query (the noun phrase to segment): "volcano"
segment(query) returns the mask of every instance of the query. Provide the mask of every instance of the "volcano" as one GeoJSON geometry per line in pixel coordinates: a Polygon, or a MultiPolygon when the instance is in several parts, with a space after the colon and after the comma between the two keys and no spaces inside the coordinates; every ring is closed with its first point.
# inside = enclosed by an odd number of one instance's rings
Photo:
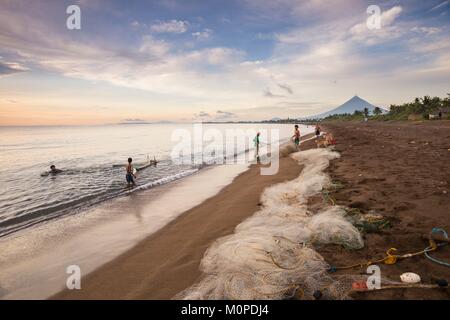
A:
{"type": "Polygon", "coordinates": [[[373,110],[377,107],[363,99],[356,95],[343,104],[329,111],[322,113],[318,115],[307,117],[307,119],[311,119],[324,118],[331,115],[342,114],[352,114],[356,111],[363,111],[365,107],[369,110],[369,114],[373,114],[373,110]]]}

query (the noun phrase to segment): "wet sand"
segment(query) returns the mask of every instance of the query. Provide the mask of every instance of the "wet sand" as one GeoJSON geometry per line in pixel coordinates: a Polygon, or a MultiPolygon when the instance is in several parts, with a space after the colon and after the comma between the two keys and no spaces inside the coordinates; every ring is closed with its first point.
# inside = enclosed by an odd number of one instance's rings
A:
{"type": "MultiPolygon", "coordinates": [[[[430,232],[433,227],[440,227],[450,233],[450,121],[427,121],[425,122],[371,122],[367,123],[335,122],[324,124],[325,129],[332,132],[337,140],[336,150],[341,153],[341,158],[334,160],[328,170],[333,180],[343,183],[344,188],[332,194],[338,204],[360,209],[364,214],[373,211],[390,219],[392,228],[365,235],[365,246],[362,250],[350,251],[337,246],[327,246],[318,250],[328,262],[335,266],[348,265],[384,257],[387,250],[392,247],[397,248],[399,254],[416,252],[424,249],[429,243],[420,236],[430,232]]],[[[400,261],[393,265],[381,265],[381,276],[400,282],[399,276],[406,271],[420,274],[423,283],[432,283],[433,278],[444,278],[450,281],[450,268],[434,263],[422,255],[400,261]]],[[[450,290],[411,289],[396,289],[355,295],[355,299],[450,299],[450,290]]],[[[429,255],[450,263],[450,244],[429,255]]],[[[359,273],[366,270],[357,269],[348,271],[339,271],[338,274],[359,273]]]]}
{"type": "Polygon", "coordinates": [[[186,212],[170,223],[138,244],[130,250],[84,277],[81,282],[82,290],[65,290],[52,297],[52,299],[169,299],[179,292],[193,284],[201,276],[199,265],[204,253],[215,239],[230,234],[238,224],[259,210],[259,200],[264,189],[270,185],[294,179],[300,174],[302,168],[285,153],[280,160],[278,174],[265,176],[260,174],[260,165],[253,165],[234,179],[232,183],[221,190],[218,194],[186,212]]]}

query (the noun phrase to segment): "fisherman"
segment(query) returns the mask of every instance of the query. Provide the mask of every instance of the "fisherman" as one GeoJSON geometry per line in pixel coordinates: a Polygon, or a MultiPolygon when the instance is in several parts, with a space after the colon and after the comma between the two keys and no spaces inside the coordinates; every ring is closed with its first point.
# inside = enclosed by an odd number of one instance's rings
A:
{"type": "Polygon", "coordinates": [[[62,170],[56,168],[55,165],[51,165],[50,167],[50,171],[49,174],[55,175],[62,172],[62,170]]]}
{"type": "Polygon", "coordinates": [[[260,138],[260,132],[258,132],[256,136],[253,141],[254,141],[256,149],[256,151],[255,156],[258,162],[259,162],[260,158],[259,157],[260,138]]]}
{"type": "Polygon", "coordinates": [[[291,139],[293,139],[295,144],[297,146],[297,150],[299,148],[300,140],[300,132],[299,127],[300,126],[296,125],[295,126],[294,134],[291,139]]]}
{"type": "Polygon", "coordinates": [[[136,177],[134,173],[134,169],[132,165],[132,157],[128,158],[128,164],[126,168],[126,179],[128,186],[135,186],[135,182],[134,180],[136,177]]]}
{"type": "Polygon", "coordinates": [[[315,133],[317,139],[319,137],[321,133],[321,129],[318,123],[317,122],[315,129],[315,133]]]}
{"type": "Polygon", "coordinates": [[[55,165],[51,165],[50,167],[50,171],[48,171],[41,173],[41,176],[44,177],[50,175],[56,175],[62,172],[62,170],[56,168],[55,165]]]}

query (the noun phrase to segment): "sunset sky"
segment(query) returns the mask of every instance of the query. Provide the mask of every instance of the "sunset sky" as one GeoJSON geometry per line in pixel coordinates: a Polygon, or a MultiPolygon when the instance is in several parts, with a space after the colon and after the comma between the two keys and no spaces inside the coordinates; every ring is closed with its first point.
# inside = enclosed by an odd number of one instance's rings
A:
{"type": "Polygon", "coordinates": [[[450,90],[450,2],[441,0],[370,1],[354,0],[167,0],[144,1],[130,0],[38,0],[34,1],[0,0],[0,125],[93,124],[144,121],[247,120],[270,119],[274,117],[299,117],[321,113],[346,101],[356,94],[375,105],[388,106],[393,103],[402,103],[427,94],[444,97],[450,90]],[[66,26],[66,7],[75,3],[81,7],[81,30],[68,30],[66,26]],[[380,30],[371,30],[366,26],[367,6],[378,4],[382,10],[380,30]]]}

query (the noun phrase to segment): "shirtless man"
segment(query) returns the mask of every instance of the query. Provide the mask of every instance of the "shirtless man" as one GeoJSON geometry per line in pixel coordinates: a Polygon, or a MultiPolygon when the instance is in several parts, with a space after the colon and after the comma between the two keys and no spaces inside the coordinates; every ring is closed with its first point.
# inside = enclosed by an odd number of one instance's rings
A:
{"type": "Polygon", "coordinates": [[[58,169],[56,169],[55,165],[51,165],[50,168],[50,174],[56,175],[57,174],[62,172],[62,170],[58,169]]]}
{"type": "Polygon", "coordinates": [[[295,125],[295,129],[294,134],[292,137],[292,140],[293,138],[295,145],[296,143],[297,149],[298,149],[300,142],[300,133],[299,126],[297,125],[295,125]]]}
{"type": "Polygon", "coordinates": [[[128,186],[135,186],[135,181],[133,180],[137,177],[134,174],[134,170],[132,164],[132,158],[128,158],[128,164],[126,168],[126,179],[128,186]]]}
{"type": "Polygon", "coordinates": [[[58,174],[62,172],[62,170],[61,169],[57,169],[54,164],[50,166],[50,171],[48,171],[41,173],[42,178],[43,177],[51,175],[53,176],[58,174]]]}

